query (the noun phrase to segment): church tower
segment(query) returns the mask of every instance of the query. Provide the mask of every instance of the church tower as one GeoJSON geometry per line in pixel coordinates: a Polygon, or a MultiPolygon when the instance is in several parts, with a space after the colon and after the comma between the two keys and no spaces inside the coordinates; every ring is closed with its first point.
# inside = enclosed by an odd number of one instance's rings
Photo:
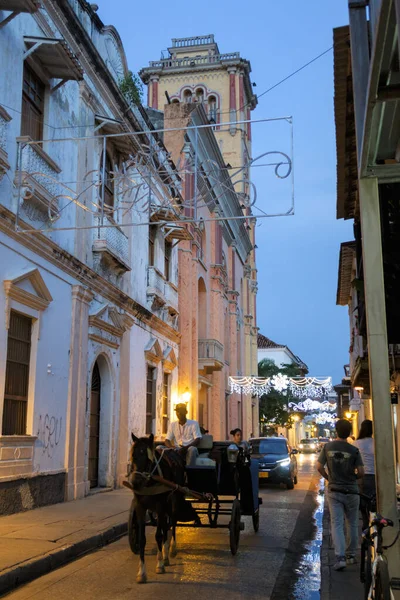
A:
{"type": "Polygon", "coordinates": [[[257,101],[250,78],[251,67],[249,61],[241,57],[239,52],[221,54],[213,35],[172,39],[172,46],[168,48],[169,56],[158,61],[152,61],[140,73],[142,80],[148,87],[148,107],[162,110],[167,101],[176,102],[203,102],[211,123],[215,124],[215,134],[226,163],[234,169],[242,167],[251,155],[251,124],[233,124],[223,127],[223,123],[231,123],[237,121],[249,120],[251,111],[255,108],[257,101]]]}
{"type": "MultiPolygon", "coordinates": [[[[233,180],[246,219],[244,223],[253,246],[244,266],[245,275],[237,291],[241,298],[240,329],[244,331],[244,354],[239,374],[246,375],[258,375],[256,310],[257,274],[255,255],[255,219],[253,218],[249,201],[250,197],[250,163],[252,156],[251,142],[252,138],[251,123],[240,123],[240,121],[250,121],[251,111],[257,106],[257,100],[250,77],[251,66],[249,61],[241,57],[239,52],[221,53],[213,35],[207,35],[173,39],[166,58],[150,62],[148,67],[143,68],[139,74],[143,82],[148,88],[147,104],[150,109],[162,111],[167,103],[202,103],[206,111],[228,171],[231,175],[243,168],[233,180]]],[[[258,408],[253,400],[253,432],[258,431],[258,408]]]]}

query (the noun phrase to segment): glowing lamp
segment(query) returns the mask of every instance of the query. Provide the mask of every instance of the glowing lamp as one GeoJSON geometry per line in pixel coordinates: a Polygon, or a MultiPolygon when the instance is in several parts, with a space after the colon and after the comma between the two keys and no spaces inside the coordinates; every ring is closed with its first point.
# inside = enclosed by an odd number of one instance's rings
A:
{"type": "Polygon", "coordinates": [[[351,419],[352,418],[352,414],[351,412],[347,412],[346,411],[345,416],[347,419],[351,419]]]}
{"type": "Polygon", "coordinates": [[[182,400],[187,404],[189,403],[191,398],[191,394],[188,387],[187,387],[182,395],[182,400]]]}

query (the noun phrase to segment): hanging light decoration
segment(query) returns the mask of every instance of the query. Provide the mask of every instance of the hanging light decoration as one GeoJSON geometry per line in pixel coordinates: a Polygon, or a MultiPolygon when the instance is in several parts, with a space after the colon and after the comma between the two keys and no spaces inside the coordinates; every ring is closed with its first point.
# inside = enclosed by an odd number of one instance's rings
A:
{"type": "Polygon", "coordinates": [[[308,398],[305,401],[301,401],[297,403],[293,402],[289,402],[288,407],[297,412],[320,411],[334,411],[336,408],[336,404],[328,401],[324,401],[320,402],[316,400],[312,400],[308,398]]]}
{"type": "Polygon", "coordinates": [[[289,391],[295,397],[306,399],[320,397],[326,395],[333,390],[331,377],[324,378],[308,377],[289,377],[279,373],[270,378],[250,377],[230,377],[230,385],[231,391],[248,395],[262,396],[276,390],[286,396],[289,391]]]}
{"type": "Polygon", "coordinates": [[[315,415],[315,419],[314,419],[317,424],[328,424],[332,425],[336,422],[337,418],[337,417],[336,413],[332,413],[322,412],[322,413],[315,415]]]}

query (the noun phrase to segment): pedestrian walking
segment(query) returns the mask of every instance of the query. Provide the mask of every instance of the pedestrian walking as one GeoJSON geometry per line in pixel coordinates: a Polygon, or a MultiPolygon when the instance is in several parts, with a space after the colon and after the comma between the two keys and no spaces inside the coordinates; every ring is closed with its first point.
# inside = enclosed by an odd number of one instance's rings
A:
{"type": "MultiPolygon", "coordinates": [[[[374,450],[373,427],[372,421],[367,419],[362,422],[361,425],[358,437],[354,444],[359,450],[364,464],[365,474],[361,481],[359,479],[359,484],[360,492],[371,497],[376,496],[375,475],[375,463],[374,450]]],[[[362,515],[363,525],[363,529],[367,529],[369,521],[368,508],[365,500],[361,498],[360,501],[360,508],[362,515]]]]}
{"type": "Polygon", "coordinates": [[[357,551],[359,534],[358,529],[359,492],[357,480],[364,476],[364,467],[359,449],[346,441],[351,432],[351,423],[344,419],[339,419],[335,425],[337,437],[334,441],[326,443],[320,453],[317,464],[317,470],[329,482],[327,496],[331,522],[331,531],[336,557],[336,562],[333,568],[339,571],[344,569],[347,564],[354,564],[356,560],[355,556],[357,551]],[[345,528],[348,542],[346,548],[345,528]],[[328,471],[324,470],[326,464],[328,471]]]}

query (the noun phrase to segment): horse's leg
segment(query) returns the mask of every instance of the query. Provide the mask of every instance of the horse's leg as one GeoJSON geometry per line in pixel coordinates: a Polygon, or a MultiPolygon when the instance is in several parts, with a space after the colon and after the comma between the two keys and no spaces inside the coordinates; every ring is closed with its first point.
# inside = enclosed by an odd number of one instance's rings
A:
{"type": "Polygon", "coordinates": [[[163,558],[163,537],[164,539],[163,531],[165,526],[164,524],[166,520],[166,516],[160,511],[158,514],[156,534],[156,539],[158,550],[157,554],[157,558],[156,573],[159,574],[165,574],[165,568],[163,558]]]}
{"type": "Polygon", "coordinates": [[[138,573],[136,579],[137,583],[146,583],[147,579],[145,563],[145,555],[146,537],[145,533],[146,517],[146,511],[138,502],[136,508],[137,509],[138,529],[139,542],[140,550],[140,559],[138,573]]]}
{"type": "Polygon", "coordinates": [[[172,558],[176,557],[177,553],[176,534],[176,524],[175,519],[172,524],[172,540],[170,546],[170,554],[171,558],[172,558]]]}
{"type": "Polygon", "coordinates": [[[170,562],[169,561],[169,556],[171,540],[172,536],[171,525],[169,519],[166,519],[165,524],[165,526],[163,534],[163,554],[164,566],[169,566],[170,562]]]}

